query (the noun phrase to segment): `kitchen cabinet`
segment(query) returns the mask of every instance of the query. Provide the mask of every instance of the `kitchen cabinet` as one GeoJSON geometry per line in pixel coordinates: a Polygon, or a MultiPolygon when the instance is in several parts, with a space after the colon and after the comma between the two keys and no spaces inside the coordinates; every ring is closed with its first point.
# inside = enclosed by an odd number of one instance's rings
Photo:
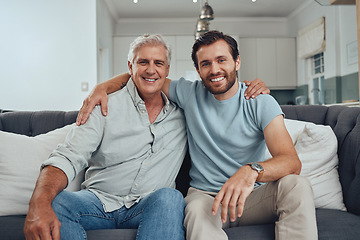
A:
{"type": "Polygon", "coordinates": [[[114,75],[122,74],[122,73],[130,71],[128,69],[128,55],[130,43],[137,37],[130,36],[128,37],[114,37],[113,40],[113,63],[114,75]]]}
{"type": "Polygon", "coordinates": [[[175,36],[176,44],[175,48],[173,48],[173,52],[175,55],[172,62],[172,66],[176,66],[176,74],[173,79],[178,79],[181,77],[183,77],[188,80],[192,80],[193,81],[199,79],[199,77],[195,68],[193,62],[191,58],[192,47],[193,45],[195,40],[194,36],[175,36]]]}
{"type": "Polygon", "coordinates": [[[296,79],[297,75],[296,70],[296,47],[294,38],[240,38],[239,43],[239,48],[241,61],[240,76],[241,81],[246,80],[251,80],[258,78],[265,82],[269,89],[296,89],[296,79]]]}

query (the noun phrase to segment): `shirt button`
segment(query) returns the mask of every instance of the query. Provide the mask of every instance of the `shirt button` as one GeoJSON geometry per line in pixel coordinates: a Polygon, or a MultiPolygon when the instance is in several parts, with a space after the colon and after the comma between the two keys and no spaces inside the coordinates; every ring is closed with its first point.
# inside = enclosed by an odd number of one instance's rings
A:
{"type": "Polygon", "coordinates": [[[146,111],[145,110],[141,110],[141,113],[145,113],[146,111]]]}

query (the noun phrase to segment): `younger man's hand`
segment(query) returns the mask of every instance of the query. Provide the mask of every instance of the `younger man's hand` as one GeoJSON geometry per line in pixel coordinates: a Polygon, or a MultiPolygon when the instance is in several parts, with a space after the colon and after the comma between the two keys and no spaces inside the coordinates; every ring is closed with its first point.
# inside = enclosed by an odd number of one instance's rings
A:
{"type": "Polygon", "coordinates": [[[254,189],[255,182],[258,175],[249,165],[245,165],[238,170],[234,175],[227,180],[218,193],[215,197],[212,209],[212,214],[216,215],[220,207],[221,210],[221,219],[222,223],[226,223],[228,214],[229,212],[230,221],[234,222],[239,216],[240,218],[243,213],[245,202],[247,198],[254,189]]]}
{"type": "Polygon", "coordinates": [[[78,126],[84,124],[87,120],[90,114],[96,105],[101,105],[101,110],[103,115],[106,116],[107,114],[107,109],[108,97],[106,91],[103,89],[98,85],[83,102],[83,104],[81,108],[77,117],[76,123],[78,126]]]}

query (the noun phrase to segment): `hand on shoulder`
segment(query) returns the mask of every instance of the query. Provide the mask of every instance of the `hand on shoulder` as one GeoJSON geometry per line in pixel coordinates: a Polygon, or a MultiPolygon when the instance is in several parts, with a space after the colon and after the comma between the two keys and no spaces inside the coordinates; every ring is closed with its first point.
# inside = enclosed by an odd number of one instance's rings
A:
{"type": "Polygon", "coordinates": [[[244,80],[244,82],[248,87],[246,90],[244,95],[246,99],[255,98],[261,94],[270,94],[270,90],[267,87],[265,83],[258,78],[252,81],[244,80]]]}

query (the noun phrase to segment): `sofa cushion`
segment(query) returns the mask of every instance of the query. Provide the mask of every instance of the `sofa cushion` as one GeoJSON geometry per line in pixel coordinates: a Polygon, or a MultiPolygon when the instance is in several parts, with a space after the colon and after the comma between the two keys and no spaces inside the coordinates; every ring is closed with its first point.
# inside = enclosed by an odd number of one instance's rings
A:
{"type": "MultiPolygon", "coordinates": [[[[350,213],[338,210],[324,209],[316,209],[316,217],[319,236],[319,240],[328,240],[333,239],[350,240],[357,239],[360,234],[360,217],[350,213]]],[[[264,225],[242,226],[225,229],[226,232],[230,240],[244,239],[259,240],[275,240],[275,224],[262,224],[264,225]]],[[[23,232],[23,228],[25,219],[25,216],[20,215],[18,216],[10,216],[0,217],[0,233],[1,239],[8,240],[12,239],[21,240],[25,239],[23,232]]],[[[106,229],[102,230],[95,230],[87,231],[87,236],[89,240],[105,239],[108,240],[135,240],[137,231],[136,229],[123,229],[119,230],[115,229],[106,229]]]]}
{"type": "Polygon", "coordinates": [[[137,230],[138,229],[120,229],[122,230],[114,229],[102,229],[100,230],[91,230],[86,232],[87,234],[87,238],[88,240],[92,240],[105,239],[110,240],[114,239],[119,240],[136,240],[137,230]]]}
{"type": "Polygon", "coordinates": [[[340,179],[344,195],[344,201],[348,211],[360,215],[360,206],[359,202],[360,196],[360,107],[355,107],[351,108],[345,108],[338,116],[336,125],[334,129],[338,139],[339,169],[340,179]]]}
{"type": "MultiPolygon", "coordinates": [[[[56,147],[58,144],[63,142],[68,132],[72,128],[72,124],[62,128],[43,134],[33,137],[0,131],[0,216],[19,214],[26,214],[28,210],[28,203],[32,194],[37,179],[39,174],[42,161],[46,160],[50,154],[56,147]]],[[[80,177],[69,186],[68,189],[73,191],[78,190],[82,177],[80,177]]]]}
{"type": "Polygon", "coordinates": [[[61,111],[17,111],[15,112],[8,112],[0,114],[0,130],[30,136],[35,136],[41,134],[43,134],[56,129],[56,128],[60,128],[66,125],[69,125],[75,122],[78,112],[76,111],[71,111],[67,112],[61,111]]]}
{"type": "MultiPolygon", "coordinates": [[[[310,181],[313,188],[315,205],[318,208],[324,208],[346,210],[343,200],[342,192],[337,169],[339,160],[337,154],[337,139],[331,128],[331,127],[307,122],[285,119],[285,124],[294,144],[300,160],[302,163],[302,170],[300,175],[307,177],[310,181]]],[[[271,156],[268,150],[266,150],[266,159],[270,158],[271,156]]]]}
{"type": "Polygon", "coordinates": [[[343,201],[343,197],[337,168],[339,162],[337,154],[337,139],[330,126],[316,125],[312,123],[309,123],[305,125],[304,131],[300,135],[296,144],[295,143],[295,148],[303,165],[301,175],[308,177],[313,187],[315,203],[316,207],[333,209],[346,210],[343,201]]]}
{"type": "Polygon", "coordinates": [[[24,231],[23,233],[25,218],[27,217],[24,215],[14,215],[10,216],[0,216],[0,239],[5,240],[25,240],[24,231]]]}
{"type": "Polygon", "coordinates": [[[339,239],[344,240],[350,240],[359,239],[360,233],[360,216],[355,215],[348,212],[338,210],[324,209],[316,209],[316,214],[317,226],[319,234],[319,240],[339,239]]]}
{"type": "Polygon", "coordinates": [[[275,240],[275,224],[271,223],[271,224],[254,225],[246,226],[242,226],[224,229],[229,239],[241,239],[262,240],[275,240]]]}

